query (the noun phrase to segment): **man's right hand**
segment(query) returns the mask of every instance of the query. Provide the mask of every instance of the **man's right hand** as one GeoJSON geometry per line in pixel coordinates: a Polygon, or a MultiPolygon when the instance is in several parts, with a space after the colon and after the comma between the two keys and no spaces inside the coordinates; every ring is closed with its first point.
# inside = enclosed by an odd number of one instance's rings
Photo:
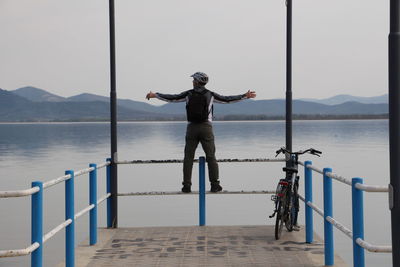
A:
{"type": "Polygon", "coordinates": [[[149,100],[151,99],[149,98],[155,98],[156,96],[156,94],[150,91],[146,96],[146,99],[149,100]]]}

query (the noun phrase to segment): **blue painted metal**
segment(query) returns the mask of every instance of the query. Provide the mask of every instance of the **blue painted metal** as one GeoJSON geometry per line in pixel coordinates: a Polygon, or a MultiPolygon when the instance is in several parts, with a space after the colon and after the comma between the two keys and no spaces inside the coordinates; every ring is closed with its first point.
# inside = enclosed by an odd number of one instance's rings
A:
{"type": "Polygon", "coordinates": [[[205,226],[206,222],[206,206],[205,179],[205,157],[200,157],[199,160],[199,226],[205,226]]]}
{"type": "Polygon", "coordinates": [[[70,179],[66,180],[65,185],[65,220],[71,219],[73,222],[66,227],[66,243],[65,247],[66,251],[66,267],[75,267],[75,253],[74,249],[75,243],[75,222],[74,218],[75,214],[74,207],[74,173],[72,170],[68,170],[64,173],[67,175],[71,175],[70,179]]]}
{"type": "Polygon", "coordinates": [[[93,245],[97,243],[97,165],[95,164],[90,164],[89,167],[93,167],[95,169],[94,170],[90,172],[89,179],[89,201],[90,205],[94,204],[94,208],[90,210],[90,245],[93,245]]]}
{"type": "Polygon", "coordinates": [[[361,246],[356,243],[357,238],[364,239],[364,225],[363,202],[363,191],[356,188],[355,185],[358,183],[363,184],[363,178],[352,178],[352,216],[353,238],[353,267],[365,267],[365,261],[364,250],[361,246]]]}
{"type": "Polygon", "coordinates": [[[325,219],[328,216],[333,217],[332,190],[332,179],[325,174],[328,172],[332,172],[332,168],[324,168],[323,171],[324,175],[323,176],[323,181],[324,203],[324,239],[325,247],[324,245],[325,261],[325,265],[330,266],[334,265],[334,248],[333,229],[333,225],[325,219]]]}
{"type": "Polygon", "coordinates": [[[40,190],[31,196],[31,244],[35,243],[35,242],[39,243],[39,247],[31,254],[31,267],[42,267],[43,263],[43,204],[43,183],[39,181],[34,181],[36,182],[32,182],[32,187],[36,187],[36,186],[40,188],[40,190]]]}
{"type": "Polygon", "coordinates": [[[313,165],[311,161],[307,161],[304,163],[305,179],[305,218],[306,224],[305,222],[306,234],[306,243],[312,243],[313,241],[313,211],[311,207],[307,205],[308,201],[312,203],[313,199],[312,190],[313,186],[312,185],[312,170],[306,167],[309,165],[313,165]]]}
{"type": "MultiPolygon", "coordinates": [[[[107,193],[111,193],[111,165],[108,165],[106,169],[106,191],[107,193]]],[[[112,224],[111,207],[111,197],[107,198],[107,228],[112,228],[112,224]]],[[[107,158],[106,162],[111,162],[111,158],[107,158]]]]}

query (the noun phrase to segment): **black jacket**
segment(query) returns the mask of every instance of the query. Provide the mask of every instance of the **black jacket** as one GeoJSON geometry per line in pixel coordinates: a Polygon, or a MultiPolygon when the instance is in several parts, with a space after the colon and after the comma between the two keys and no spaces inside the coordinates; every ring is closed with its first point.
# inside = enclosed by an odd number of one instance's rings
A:
{"type": "Polygon", "coordinates": [[[210,91],[203,86],[195,86],[194,88],[183,92],[179,94],[168,94],[156,93],[156,97],[160,100],[168,102],[181,102],[186,101],[187,104],[191,94],[195,91],[201,93],[205,90],[208,91],[204,94],[207,98],[208,108],[209,112],[209,116],[208,121],[212,121],[213,113],[213,102],[226,104],[227,103],[232,103],[240,101],[246,98],[246,94],[227,96],[220,95],[214,92],[210,91]]]}

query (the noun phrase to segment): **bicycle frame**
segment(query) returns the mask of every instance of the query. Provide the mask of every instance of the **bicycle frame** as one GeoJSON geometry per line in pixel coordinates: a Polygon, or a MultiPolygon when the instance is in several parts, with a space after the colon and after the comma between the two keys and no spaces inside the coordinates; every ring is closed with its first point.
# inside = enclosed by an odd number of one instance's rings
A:
{"type": "Polygon", "coordinates": [[[275,233],[275,238],[279,240],[282,230],[283,223],[285,224],[288,231],[298,230],[297,221],[299,209],[298,182],[299,177],[297,176],[298,170],[298,159],[301,154],[309,153],[318,156],[321,152],[311,148],[304,151],[293,152],[289,151],[282,147],[276,154],[284,153],[287,159],[287,163],[283,170],[286,174],[285,179],[280,179],[277,187],[276,194],[271,197],[275,204],[274,213],[268,217],[273,218],[276,214],[275,233]]]}

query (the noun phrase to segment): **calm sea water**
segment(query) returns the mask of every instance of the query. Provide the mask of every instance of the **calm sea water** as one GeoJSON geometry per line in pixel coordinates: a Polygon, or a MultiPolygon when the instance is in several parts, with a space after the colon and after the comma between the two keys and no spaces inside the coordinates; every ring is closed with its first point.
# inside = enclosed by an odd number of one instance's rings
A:
{"type": "MultiPolygon", "coordinates": [[[[46,181],[64,175],[64,171],[70,169],[79,170],[87,167],[89,163],[103,163],[109,155],[109,123],[51,123],[47,124],[0,124],[0,191],[26,189],[35,180],[46,181]]],[[[293,149],[315,148],[324,152],[321,158],[306,156],[301,160],[311,160],[317,168],[331,167],[333,172],[349,178],[361,176],[366,184],[385,185],[389,184],[388,122],[384,120],[365,120],[361,121],[295,121],[293,127],[293,149]]],[[[120,123],[118,127],[118,143],[119,159],[181,159],[183,153],[186,122],[144,122],[140,123],[120,123]]],[[[256,121],[252,122],[214,122],[218,158],[273,158],[277,149],[285,143],[285,123],[280,121],[269,122],[256,121]]],[[[181,196],[119,197],[119,226],[174,226],[198,224],[198,204],[196,195],[181,196]]],[[[273,224],[274,220],[268,218],[273,208],[269,195],[216,195],[207,197],[207,225],[252,225],[273,224]]],[[[176,191],[181,189],[182,165],[119,165],[119,192],[160,191],[176,191]]],[[[282,175],[282,163],[220,163],[220,177],[222,186],[228,190],[247,190],[274,189],[277,181],[282,175]]],[[[0,250],[27,247],[30,243],[30,197],[14,199],[0,199],[0,250]]],[[[373,244],[390,245],[390,218],[387,195],[382,193],[366,193],[365,198],[365,239],[373,244]]],[[[64,188],[62,184],[46,189],[44,197],[45,233],[64,221],[64,188]]],[[[334,181],[334,217],[351,229],[351,188],[334,181]]],[[[45,266],[54,266],[64,258],[64,233],[60,232],[44,245],[45,266]]],[[[352,241],[336,229],[335,234],[335,251],[351,265],[352,259],[352,241]]],[[[75,180],[76,212],[87,206],[88,177],[82,176],[75,180]]],[[[366,252],[367,266],[391,266],[391,254],[374,254],[366,252]]],[[[86,215],[76,221],[77,241],[81,242],[88,236],[88,219],[86,215]]],[[[314,199],[319,207],[323,208],[321,175],[314,174],[314,199]]],[[[26,256],[12,259],[0,259],[0,266],[29,266],[30,258],[26,256]]],[[[99,172],[99,197],[105,193],[105,169],[99,172]]],[[[315,230],[321,237],[323,228],[322,218],[314,213],[315,230]]],[[[103,204],[99,211],[99,225],[105,227],[105,210],[103,204]]],[[[193,173],[193,188],[198,188],[196,164],[193,173]]],[[[204,155],[199,147],[196,156],[204,155]]],[[[304,221],[302,205],[300,221],[304,221]]]]}

